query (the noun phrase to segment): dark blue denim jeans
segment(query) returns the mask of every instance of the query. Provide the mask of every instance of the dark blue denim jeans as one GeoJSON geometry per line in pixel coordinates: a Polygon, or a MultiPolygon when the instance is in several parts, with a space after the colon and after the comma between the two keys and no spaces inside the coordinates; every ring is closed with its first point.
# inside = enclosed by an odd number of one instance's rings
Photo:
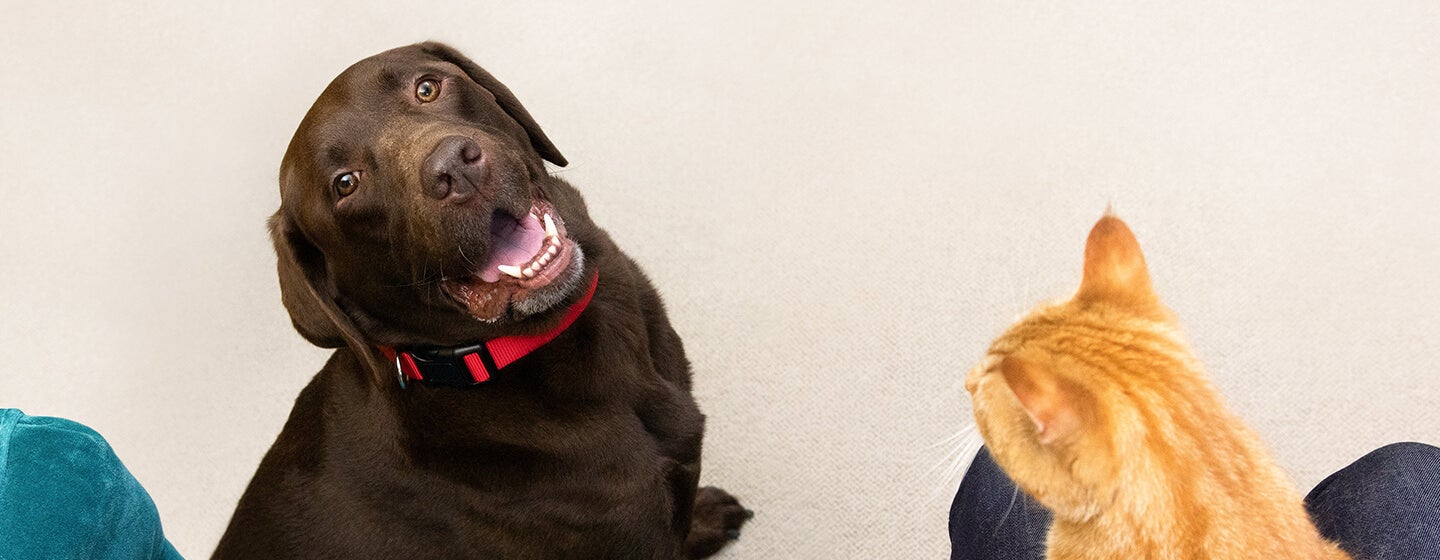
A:
{"type": "MultiPolygon", "coordinates": [[[[1325,479],[1304,500],[1314,522],[1324,536],[1339,543],[1352,556],[1366,560],[1440,560],[1440,448],[1418,443],[1398,443],[1379,448],[1325,479]]],[[[982,447],[963,480],[951,508],[949,526],[953,560],[1043,560],[1051,513],[1018,489],[982,447]]]]}

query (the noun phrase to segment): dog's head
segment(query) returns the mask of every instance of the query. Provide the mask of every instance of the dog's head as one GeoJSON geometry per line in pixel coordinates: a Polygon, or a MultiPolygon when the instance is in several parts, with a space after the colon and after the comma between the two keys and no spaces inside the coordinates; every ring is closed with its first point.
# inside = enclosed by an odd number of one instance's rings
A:
{"type": "Polygon", "coordinates": [[[583,283],[584,256],[573,229],[590,229],[583,205],[571,188],[549,178],[542,160],[561,166],[567,162],[508,88],[452,48],[438,43],[423,43],[383,52],[350,66],[327,87],[300,124],[282,161],[280,172],[281,207],[270,221],[278,258],[283,300],[298,331],[311,342],[326,347],[375,342],[393,345],[448,345],[525,330],[524,321],[554,309],[583,283]]]}

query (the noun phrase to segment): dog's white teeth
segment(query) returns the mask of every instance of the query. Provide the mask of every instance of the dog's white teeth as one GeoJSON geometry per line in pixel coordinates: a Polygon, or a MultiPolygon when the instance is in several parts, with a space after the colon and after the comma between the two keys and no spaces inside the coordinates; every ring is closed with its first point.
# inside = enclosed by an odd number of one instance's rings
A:
{"type": "MultiPolygon", "coordinates": [[[[506,265],[498,265],[497,268],[501,273],[517,278],[522,278],[522,269],[516,266],[506,265]]],[[[532,276],[534,271],[530,271],[532,276]]]]}
{"type": "Polygon", "coordinates": [[[558,231],[550,215],[546,213],[543,218],[547,237],[554,239],[558,238],[558,231]]]}
{"type": "Polygon", "coordinates": [[[546,250],[546,254],[552,257],[557,254],[559,249],[557,245],[551,244],[546,250]]]}
{"type": "Polygon", "coordinates": [[[524,278],[531,278],[536,274],[536,270],[533,268],[526,268],[523,272],[524,278]]]}

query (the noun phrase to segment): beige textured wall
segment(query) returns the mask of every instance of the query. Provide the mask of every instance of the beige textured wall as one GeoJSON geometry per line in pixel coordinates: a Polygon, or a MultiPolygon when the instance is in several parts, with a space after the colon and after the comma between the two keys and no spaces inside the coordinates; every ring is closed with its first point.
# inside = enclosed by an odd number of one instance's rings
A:
{"type": "Polygon", "coordinates": [[[946,554],[945,514],[956,481],[932,470],[969,414],[958,380],[996,332],[1040,299],[1064,295],[1078,280],[1082,238],[1108,202],[1132,224],[1148,252],[1158,288],[1186,322],[1194,344],[1232,405],[1259,428],[1289,472],[1305,487],[1379,443],[1409,438],[1440,444],[1440,75],[1440,4],[1433,2],[1303,2],[1152,3],[910,2],[600,3],[247,3],[5,2],[0,33],[0,405],[78,419],[101,430],[156,499],[173,542],[189,556],[208,556],[253,468],[276,434],[297,392],[325,358],[291,331],[278,297],[263,221],[277,203],[275,169],[294,126],[327,81],[352,61],[386,48],[430,38],[452,42],[511,85],[574,164],[562,173],[586,191],[594,216],[654,275],[697,367],[699,397],[710,418],[705,479],[741,495],[760,513],[728,558],[935,558],[946,554]]]}

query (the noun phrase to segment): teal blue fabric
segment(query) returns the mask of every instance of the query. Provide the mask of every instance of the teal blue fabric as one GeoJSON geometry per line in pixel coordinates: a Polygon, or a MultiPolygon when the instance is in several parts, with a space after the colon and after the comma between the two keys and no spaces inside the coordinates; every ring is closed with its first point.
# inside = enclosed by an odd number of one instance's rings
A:
{"type": "Polygon", "coordinates": [[[15,409],[0,409],[0,560],[83,559],[181,559],[163,535],[158,511],[150,496],[124,466],[104,438],[86,426],[66,419],[28,416],[15,409]]]}

